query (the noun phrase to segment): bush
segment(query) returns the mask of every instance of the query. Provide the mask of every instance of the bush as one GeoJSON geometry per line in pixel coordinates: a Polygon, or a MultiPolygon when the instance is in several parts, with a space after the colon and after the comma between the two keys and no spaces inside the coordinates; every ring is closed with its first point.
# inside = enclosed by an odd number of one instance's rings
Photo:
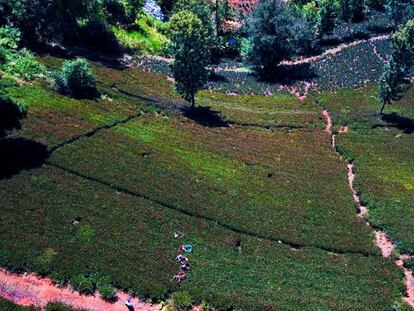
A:
{"type": "Polygon", "coordinates": [[[46,74],[46,68],[38,62],[36,58],[27,50],[24,49],[20,51],[15,53],[10,53],[9,57],[7,57],[4,65],[3,66],[4,71],[20,78],[27,81],[31,81],[37,78],[46,74]]]}
{"type": "Polygon", "coordinates": [[[354,22],[359,22],[363,20],[365,15],[364,0],[341,0],[340,3],[340,15],[343,20],[347,21],[351,20],[354,22]]]}
{"type": "Polygon", "coordinates": [[[5,27],[1,27],[0,30],[0,47],[2,47],[6,49],[13,49],[13,50],[17,49],[20,41],[21,34],[19,29],[7,26],[5,27]]]}
{"type": "Polygon", "coordinates": [[[95,235],[95,230],[88,225],[84,225],[79,228],[76,234],[76,239],[82,243],[88,243],[92,240],[95,235]]]}
{"type": "MultiPolygon", "coordinates": [[[[58,303],[51,303],[47,305],[45,311],[75,311],[74,309],[68,306],[58,303]]],[[[80,310],[75,310],[78,311],[82,311],[80,310]]]]}
{"type": "Polygon", "coordinates": [[[184,291],[182,292],[177,292],[173,294],[172,299],[173,307],[177,310],[187,310],[191,308],[192,306],[191,298],[188,292],[184,291]]]}
{"type": "Polygon", "coordinates": [[[54,79],[54,86],[57,91],[63,94],[68,94],[74,97],[89,97],[97,95],[96,82],[96,78],[92,72],[90,64],[84,59],[80,58],[81,59],[65,61],[63,65],[62,71],[53,73],[52,76],[54,79]]]}
{"type": "Polygon", "coordinates": [[[71,278],[70,283],[73,288],[77,291],[82,294],[89,295],[93,295],[96,290],[96,281],[94,277],[92,276],[86,276],[82,274],[71,278]]]}
{"type": "Polygon", "coordinates": [[[405,261],[404,262],[404,267],[410,270],[414,270],[414,258],[411,258],[405,261]]]}
{"type": "Polygon", "coordinates": [[[35,259],[34,264],[34,270],[38,273],[44,276],[48,275],[51,272],[52,268],[52,264],[54,257],[58,254],[51,248],[47,248],[44,252],[35,259]]]}
{"type": "Polygon", "coordinates": [[[386,0],[366,0],[366,3],[365,3],[368,8],[370,8],[383,11],[388,1],[386,0]]]}
{"type": "Polygon", "coordinates": [[[111,285],[109,279],[107,278],[103,278],[98,282],[97,286],[98,290],[101,295],[103,299],[111,301],[116,299],[116,292],[115,288],[111,285]]]}

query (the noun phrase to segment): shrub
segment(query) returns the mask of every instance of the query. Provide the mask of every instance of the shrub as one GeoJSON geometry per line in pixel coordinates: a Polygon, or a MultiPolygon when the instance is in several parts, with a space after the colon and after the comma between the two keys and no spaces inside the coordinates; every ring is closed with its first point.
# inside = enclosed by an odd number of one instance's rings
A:
{"type": "Polygon", "coordinates": [[[46,74],[46,68],[38,62],[36,58],[27,50],[24,49],[20,51],[15,53],[10,53],[9,57],[6,57],[6,61],[3,66],[3,70],[22,79],[27,81],[31,81],[37,78],[46,74]]]}
{"type": "Polygon", "coordinates": [[[83,243],[88,243],[92,240],[95,235],[95,230],[88,225],[84,225],[79,228],[76,235],[78,241],[82,242],[83,243]]]}
{"type": "Polygon", "coordinates": [[[188,292],[184,291],[182,292],[175,292],[172,297],[172,301],[173,305],[176,310],[187,310],[191,308],[192,306],[191,298],[188,292]]]}
{"type": "Polygon", "coordinates": [[[96,290],[96,280],[91,276],[86,276],[82,274],[71,278],[70,283],[73,288],[77,291],[82,294],[90,295],[94,293],[96,290]]]}
{"type": "Polygon", "coordinates": [[[17,49],[20,41],[21,34],[19,29],[7,26],[0,28],[0,47],[2,47],[6,49],[13,49],[13,50],[17,49]]]}
{"type": "Polygon", "coordinates": [[[371,31],[375,33],[387,33],[391,32],[394,28],[393,22],[392,21],[389,17],[388,15],[381,15],[374,18],[376,19],[371,20],[367,26],[367,30],[371,31]]]}
{"type": "Polygon", "coordinates": [[[240,40],[240,55],[244,57],[250,54],[252,50],[252,43],[251,39],[243,37],[240,40]]]}
{"type": "Polygon", "coordinates": [[[393,50],[393,56],[396,62],[401,66],[401,70],[404,75],[407,75],[414,64],[414,19],[412,19],[398,29],[394,35],[392,42],[393,50]]]}
{"type": "Polygon", "coordinates": [[[109,278],[104,278],[104,277],[98,282],[97,286],[98,290],[101,295],[103,299],[111,301],[116,299],[116,291],[114,287],[110,284],[110,282],[109,278]]]}
{"type": "MultiPolygon", "coordinates": [[[[74,309],[68,306],[58,303],[51,303],[47,305],[45,311],[74,311],[74,309]]],[[[82,311],[80,310],[75,310],[78,311],[82,311]]]]}
{"type": "Polygon", "coordinates": [[[414,258],[411,258],[405,261],[404,262],[404,267],[410,270],[414,270],[414,258]]]}
{"type": "Polygon", "coordinates": [[[51,248],[47,248],[44,252],[35,259],[34,264],[34,270],[40,274],[43,275],[47,275],[51,272],[52,268],[52,264],[54,257],[58,254],[51,248]]]}
{"type": "Polygon", "coordinates": [[[366,0],[366,3],[365,3],[368,8],[372,8],[378,10],[384,10],[385,6],[386,5],[388,1],[386,0],[366,0]]]}
{"type": "Polygon", "coordinates": [[[341,0],[340,3],[340,15],[343,20],[347,21],[352,20],[353,22],[357,22],[362,21],[365,15],[364,6],[364,0],[341,0]]]}
{"type": "Polygon", "coordinates": [[[96,96],[97,91],[96,86],[96,79],[93,73],[90,64],[84,59],[80,58],[76,60],[65,61],[61,72],[57,72],[53,73],[52,77],[54,78],[54,86],[57,91],[63,94],[68,94],[75,97],[87,97],[96,96]]]}

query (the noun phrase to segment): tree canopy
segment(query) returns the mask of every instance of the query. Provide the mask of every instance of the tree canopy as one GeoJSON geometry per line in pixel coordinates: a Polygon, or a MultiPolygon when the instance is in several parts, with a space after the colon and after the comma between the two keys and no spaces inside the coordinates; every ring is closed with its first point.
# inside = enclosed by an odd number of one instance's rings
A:
{"type": "Polygon", "coordinates": [[[175,59],[172,65],[172,69],[175,80],[175,87],[178,93],[186,100],[191,103],[193,109],[195,105],[195,93],[204,86],[208,78],[208,72],[206,67],[209,63],[211,46],[209,44],[207,29],[203,25],[202,20],[190,11],[185,10],[174,14],[171,18],[170,22],[170,26],[172,42],[172,49],[175,59]]]}

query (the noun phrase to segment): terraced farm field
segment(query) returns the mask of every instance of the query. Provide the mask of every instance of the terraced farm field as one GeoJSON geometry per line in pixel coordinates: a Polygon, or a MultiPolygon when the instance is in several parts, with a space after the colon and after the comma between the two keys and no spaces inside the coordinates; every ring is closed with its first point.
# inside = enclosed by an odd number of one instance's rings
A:
{"type": "MultiPolygon", "coordinates": [[[[189,113],[164,77],[132,68],[114,68],[95,63],[94,68],[103,97],[96,100],[74,100],[57,94],[44,84],[8,85],[6,92],[31,108],[19,136],[31,140],[43,151],[33,164],[30,153],[21,156],[0,182],[0,266],[15,272],[32,271],[51,278],[60,284],[73,283],[80,276],[87,278],[96,275],[110,279],[112,285],[133,295],[153,301],[167,300],[174,292],[188,293],[192,304],[207,304],[221,310],[393,310],[397,304],[402,311],[402,299],[405,288],[402,271],[388,258],[383,258],[374,241],[374,233],[356,213],[348,183],[346,163],[335,153],[322,113],[322,106],[331,110],[336,124],[346,124],[358,130],[338,138],[340,151],[356,160],[358,178],[356,187],[362,191],[364,201],[370,202],[370,195],[382,200],[369,214],[369,221],[388,232],[402,251],[412,252],[412,235],[409,230],[411,178],[412,166],[396,166],[400,155],[412,155],[412,137],[397,130],[378,127],[374,130],[360,119],[363,114],[372,115],[374,107],[365,91],[352,91],[353,96],[362,101],[343,102],[342,93],[318,95],[319,106],[312,97],[302,102],[291,96],[230,96],[219,93],[202,92],[198,99],[201,107],[197,113],[189,113]],[[184,282],[177,284],[171,277],[178,272],[175,258],[180,241],[173,237],[176,230],[184,232],[184,241],[193,245],[195,251],[189,255],[193,267],[184,282]],[[370,149],[370,141],[402,139],[408,143],[398,147],[382,143],[387,149],[371,149],[374,156],[358,155],[359,145],[370,149]],[[374,157],[382,159],[383,170],[390,175],[378,175],[378,167],[371,167],[374,157]],[[404,205],[399,218],[389,208],[388,202],[404,205]],[[400,185],[390,184],[394,177],[402,181],[400,185]],[[379,130],[387,133],[380,138],[374,136],[379,130]],[[17,167],[24,162],[30,170],[17,167]],[[199,118],[207,113],[210,118],[199,118]]],[[[42,59],[48,66],[57,67],[61,60],[50,58],[42,59]]],[[[373,119],[373,124],[386,125],[373,119]]]]}

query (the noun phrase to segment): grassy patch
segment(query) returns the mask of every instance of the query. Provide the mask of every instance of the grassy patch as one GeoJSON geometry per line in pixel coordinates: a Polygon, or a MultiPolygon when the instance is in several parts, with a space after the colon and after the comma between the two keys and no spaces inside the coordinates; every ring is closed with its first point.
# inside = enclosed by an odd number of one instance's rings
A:
{"type": "Polygon", "coordinates": [[[141,14],[136,22],[135,30],[127,30],[114,26],[112,30],[122,47],[136,52],[147,53],[153,55],[158,55],[163,53],[168,42],[167,37],[163,33],[164,23],[146,14],[141,14]]]}

